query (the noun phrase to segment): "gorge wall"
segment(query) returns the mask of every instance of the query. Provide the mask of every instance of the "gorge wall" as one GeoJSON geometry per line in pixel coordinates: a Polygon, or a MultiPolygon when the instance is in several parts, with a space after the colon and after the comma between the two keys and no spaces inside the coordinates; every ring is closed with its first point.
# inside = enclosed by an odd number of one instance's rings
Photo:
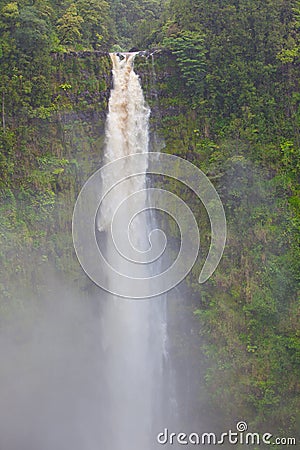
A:
{"type": "MultiPolygon", "coordinates": [[[[269,143],[258,141],[249,110],[243,109],[240,115],[216,118],[216,111],[210,111],[207,100],[199,101],[189,94],[186,79],[179,70],[177,57],[164,50],[148,57],[137,57],[135,67],[141,78],[146,98],[151,107],[150,129],[152,147],[189,159],[209,176],[219,193],[225,206],[229,228],[228,244],[221,264],[213,278],[200,291],[196,280],[200,270],[197,264],[181,289],[185,292],[186,302],[181,305],[170,306],[173,323],[173,344],[177,352],[174,363],[179,373],[188,361],[195,361],[189,376],[198,377],[200,359],[206,361],[205,390],[209,395],[212,411],[222,405],[222,421],[232,427],[232,420],[246,417],[249,424],[270,432],[280,429],[291,435],[296,432],[298,413],[295,394],[299,386],[297,370],[299,350],[295,336],[297,331],[297,283],[295,230],[298,225],[294,214],[298,205],[281,162],[274,157],[292,158],[291,146],[286,138],[281,141],[269,143]]],[[[88,296],[95,288],[78,266],[72,245],[71,224],[74,202],[82,184],[100,165],[99,154],[104,144],[104,126],[111,83],[109,54],[98,52],[76,52],[68,54],[52,54],[47,73],[38,79],[17,77],[12,81],[4,100],[2,128],[0,133],[1,167],[0,237],[2,274],[0,282],[1,302],[1,321],[4,327],[18,314],[23,325],[32,321],[32,314],[26,314],[28,301],[35,303],[45,289],[52,291],[45,279],[52,273],[88,296]]],[[[199,220],[204,254],[209,240],[208,220],[203,211],[196,211],[199,220]]],[[[195,207],[191,192],[180,191],[181,196],[195,207]]],[[[179,188],[170,182],[170,186],[176,192],[179,188]]],[[[92,308],[98,309],[102,306],[93,304],[92,308]]]]}

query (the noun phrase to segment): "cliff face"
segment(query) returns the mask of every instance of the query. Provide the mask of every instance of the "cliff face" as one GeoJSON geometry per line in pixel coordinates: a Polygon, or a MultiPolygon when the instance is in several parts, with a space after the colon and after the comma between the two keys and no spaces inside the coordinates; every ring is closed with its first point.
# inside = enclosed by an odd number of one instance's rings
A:
{"type": "Polygon", "coordinates": [[[70,233],[73,206],[79,189],[90,174],[99,166],[104,138],[104,127],[111,82],[110,63],[109,54],[101,52],[73,52],[68,54],[53,54],[48,75],[43,86],[38,85],[34,91],[34,81],[26,84],[18,84],[14,96],[14,101],[6,101],[3,109],[5,116],[5,128],[0,129],[1,169],[1,216],[0,220],[1,232],[1,266],[4,268],[0,286],[2,296],[1,307],[8,310],[18,303],[15,296],[27,290],[29,295],[41,288],[38,281],[49,261],[58,269],[70,273],[74,258],[70,233]]]}
{"type": "MultiPolygon", "coordinates": [[[[206,389],[217,406],[222,399],[223,413],[232,428],[232,417],[247,417],[252,424],[268,424],[268,432],[286,429],[292,435],[295,429],[297,407],[295,393],[299,387],[297,367],[300,355],[297,340],[297,280],[299,264],[297,253],[298,207],[294,181],[296,146],[284,137],[266,142],[251,122],[252,116],[246,108],[242,109],[241,116],[222,117],[222,102],[218,120],[207,99],[214,94],[212,89],[205,98],[192,96],[180,72],[176,58],[166,51],[137,57],[135,62],[151,111],[151,148],[184,157],[203,170],[213,182],[223,201],[228,221],[228,242],[221,264],[211,280],[200,288],[197,281],[209,243],[210,231],[207,216],[191,193],[169,180],[163,184],[187,201],[195,213],[199,224],[202,246],[200,258],[187,280],[186,295],[191,300],[183,314],[188,314],[193,334],[202,333],[205,339],[193,343],[193,359],[200,359],[198,350],[202,345],[201,358],[208,358],[210,367],[206,374],[206,389]],[[196,321],[191,320],[193,310],[196,321]]],[[[0,309],[3,322],[14,311],[20,311],[29,299],[43,291],[45,278],[53,271],[62,273],[63,278],[81,289],[92,289],[92,285],[81,271],[73,250],[71,231],[72,212],[78,192],[91,173],[99,167],[104,145],[104,127],[111,84],[111,66],[109,54],[101,52],[75,52],[52,55],[48,73],[38,79],[11,79],[15,87],[5,98],[0,136],[1,189],[0,212],[0,264],[3,269],[0,281],[0,309]]],[[[179,366],[181,354],[188,355],[187,339],[183,345],[178,332],[176,340],[179,366]]]]}
{"type": "MultiPolygon", "coordinates": [[[[190,316],[188,326],[203,337],[196,343],[194,353],[195,360],[209,361],[205,377],[206,391],[217,408],[222,405],[222,414],[231,426],[233,417],[246,417],[249,423],[258,430],[268,429],[275,435],[279,429],[290,430],[288,434],[296,436],[295,424],[299,413],[295,392],[299,390],[298,374],[299,346],[296,342],[298,333],[295,319],[289,319],[299,313],[297,302],[299,284],[295,275],[299,268],[297,244],[299,240],[299,220],[298,183],[292,172],[293,154],[297,153],[297,136],[290,132],[290,140],[277,132],[268,121],[268,131],[260,129],[247,108],[243,106],[238,114],[227,114],[220,91],[204,86],[203,95],[193,96],[183,76],[175,56],[163,52],[151,58],[137,59],[136,64],[152,111],[151,124],[153,146],[164,147],[163,151],[188,159],[207,174],[221,197],[227,218],[228,234],[227,244],[221,263],[211,279],[200,287],[197,281],[210,243],[210,229],[206,214],[192,194],[171,180],[164,180],[162,187],[177,193],[192,209],[199,224],[201,246],[199,258],[187,279],[185,297],[189,298],[189,305],[180,311],[192,309],[199,322],[195,324],[190,316]],[[218,108],[212,101],[218,97],[218,108]]],[[[175,341],[185,356],[193,346],[188,338],[183,344],[175,331],[175,341]]],[[[225,94],[230,100],[228,104],[234,106],[234,93],[229,89],[225,94]]],[[[287,114],[285,121],[285,127],[292,125],[294,119],[287,114]]],[[[209,73],[206,78],[207,85],[215,82],[209,73]]],[[[260,116],[261,123],[268,120],[268,112],[260,116]]],[[[277,103],[278,115],[282,114],[282,104],[277,103]]]]}

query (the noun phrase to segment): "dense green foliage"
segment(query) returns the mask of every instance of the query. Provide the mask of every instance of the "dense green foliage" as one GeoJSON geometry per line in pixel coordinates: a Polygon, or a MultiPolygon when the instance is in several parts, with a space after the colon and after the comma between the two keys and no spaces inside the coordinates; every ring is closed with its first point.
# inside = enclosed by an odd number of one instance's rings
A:
{"type": "Polygon", "coordinates": [[[136,46],[145,45],[145,40],[150,42],[153,28],[160,27],[160,19],[162,14],[164,1],[158,0],[112,0],[111,4],[112,8],[112,14],[117,32],[117,45],[116,50],[129,50],[131,47],[136,46]]]}
{"type": "MultiPolygon", "coordinates": [[[[33,77],[24,70],[13,76],[7,75],[7,84],[3,86],[5,119],[0,130],[0,189],[1,195],[0,236],[0,262],[2,270],[0,285],[1,298],[0,311],[10,312],[26,303],[26,297],[44,289],[38,280],[49,265],[54,266],[60,271],[67,271],[69,275],[76,266],[74,257],[71,233],[72,212],[76,195],[81,184],[99,163],[99,150],[103,145],[103,133],[110,83],[110,63],[107,54],[96,53],[91,55],[87,61],[75,54],[57,54],[48,59],[49,55],[43,55],[48,63],[48,74],[42,66],[43,75],[33,77]]],[[[80,276],[76,267],[75,279],[80,276]]]]}
{"type": "MultiPolygon", "coordinates": [[[[131,47],[164,49],[153,59],[140,58],[136,64],[153,111],[151,124],[153,133],[165,140],[165,151],[185,157],[201,168],[213,181],[224,202],[228,223],[228,241],[223,260],[213,278],[200,289],[196,281],[204,253],[188,279],[195,317],[199,319],[199,332],[209,368],[206,374],[207,387],[215,403],[229,419],[242,418],[277,435],[295,435],[299,418],[299,380],[300,346],[299,340],[300,206],[299,194],[300,144],[299,124],[300,120],[300,2],[296,0],[171,0],[125,1],[85,0],[75,2],[47,0],[11,2],[0,0],[0,92],[1,114],[0,141],[0,259],[3,272],[0,282],[0,311],[3,317],[15,308],[22,309],[28,291],[43,289],[37,281],[49,259],[57,269],[66,271],[72,280],[82,277],[73,255],[70,231],[72,209],[78,188],[98,163],[110,84],[110,63],[105,52],[111,48],[127,50],[131,47]]],[[[202,243],[209,240],[207,218],[199,214],[202,243]]]]}
{"type": "MultiPolygon", "coordinates": [[[[160,27],[153,26],[151,46],[163,46],[174,55],[163,62],[164,57],[156,59],[157,82],[149,81],[149,100],[159,112],[158,118],[153,117],[154,128],[164,136],[166,145],[164,150],[185,157],[193,162],[208,174],[218,190],[224,203],[228,222],[228,242],[221,265],[211,280],[199,289],[197,281],[204,255],[188,281],[194,293],[195,316],[201,321],[199,331],[206,344],[202,349],[206,354],[211,366],[206,375],[207,386],[216,405],[223,408],[229,421],[239,413],[248,418],[252,425],[265,430],[267,425],[276,434],[294,435],[299,427],[299,376],[300,354],[299,318],[300,170],[300,98],[299,89],[300,41],[300,2],[279,0],[259,2],[248,1],[171,0],[167,6],[160,27]]],[[[209,235],[206,218],[199,214],[202,242],[207,242],[209,235]]],[[[150,45],[146,35],[144,43],[150,45]]],[[[143,64],[140,71],[147,72],[143,64]]]]}

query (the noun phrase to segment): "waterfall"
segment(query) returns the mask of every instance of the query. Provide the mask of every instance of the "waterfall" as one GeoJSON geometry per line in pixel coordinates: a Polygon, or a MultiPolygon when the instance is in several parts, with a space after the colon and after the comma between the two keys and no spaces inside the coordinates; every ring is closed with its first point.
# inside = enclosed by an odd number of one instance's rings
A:
{"type": "Polygon", "coordinates": [[[221,258],[226,240],[226,219],[221,201],[213,185],[201,170],[188,161],[173,155],[148,151],[149,143],[148,123],[150,111],[145,102],[138,76],[133,66],[136,53],[111,54],[113,66],[113,81],[106,127],[106,145],[104,165],[89,178],[77,198],[73,218],[73,240],[77,256],[86,273],[100,287],[104,305],[101,324],[103,397],[102,406],[106,439],[101,447],[111,450],[151,450],[157,447],[156,434],[167,426],[175,429],[190,428],[194,419],[195,427],[204,426],[204,421],[199,409],[198,386],[190,381],[198,378],[199,364],[194,362],[189,344],[193,342],[193,333],[187,332],[191,318],[182,301],[188,302],[184,286],[179,285],[190,271],[198,258],[200,241],[197,221],[188,204],[170,190],[148,186],[146,174],[158,175],[157,184],[161,183],[161,176],[173,179],[188,187],[205,206],[211,225],[211,244],[198,280],[202,284],[213,274],[221,258]],[[167,237],[172,227],[170,246],[167,237]],[[157,211],[157,227],[153,210],[157,211]],[[183,334],[178,331],[183,327],[183,334]]]}
{"type": "MultiPolygon", "coordinates": [[[[107,293],[107,301],[103,317],[102,338],[105,355],[105,388],[107,392],[107,424],[110,438],[107,444],[110,450],[148,450],[154,448],[156,440],[157,421],[162,410],[162,391],[163,361],[166,356],[166,304],[164,298],[136,300],[119,298],[107,293]]],[[[130,154],[148,152],[149,139],[148,126],[150,111],[145,102],[139,79],[133,68],[135,53],[128,53],[121,55],[111,54],[113,66],[113,88],[111,92],[106,128],[106,140],[105,163],[130,154]]],[[[130,198],[131,194],[146,188],[146,174],[130,178],[115,186],[103,200],[97,219],[97,225],[99,232],[99,244],[104,243],[106,258],[115,269],[129,277],[125,283],[130,283],[130,277],[142,277],[149,278],[149,272],[155,270],[155,264],[137,264],[130,258],[137,249],[143,255],[149,246],[148,233],[153,226],[154,216],[146,211],[138,215],[130,222],[135,205],[134,200],[127,202],[127,206],[116,227],[114,237],[119,237],[121,242],[123,233],[130,233],[130,239],[122,250],[129,256],[126,260],[120,256],[108,231],[114,213],[123,200],[130,198]]],[[[122,168],[120,173],[109,172],[110,180],[102,179],[102,188],[106,190],[105,186],[122,178],[122,168]]],[[[147,207],[146,189],[142,194],[142,206],[147,207]]],[[[123,163],[132,165],[132,159],[123,163]]]]}
{"type": "MultiPolygon", "coordinates": [[[[117,54],[110,54],[113,64],[113,87],[109,102],[109,111],[106,126],[106,143],[105,162],[109,162],[130,154],[148,152],[148,121],[150,113],[150,109],[145,104],[143,93],[138,76],[133,69],[134,60],[136,53],[126,53],[122,60],[117,54]]],[[[105,198],[101,209],[101,213],[98,218],[98,226],[99,230],[103,230],[110,224],[112,215],[121,198],[126,198],[131,194],[142,188],[145,184],[145,175],[141,177],[135,177],[127,181],[106,200],[105,198]]],[[[121,174],[111,173],[109,176],[115,181],[121,178],[121,174]]]]}

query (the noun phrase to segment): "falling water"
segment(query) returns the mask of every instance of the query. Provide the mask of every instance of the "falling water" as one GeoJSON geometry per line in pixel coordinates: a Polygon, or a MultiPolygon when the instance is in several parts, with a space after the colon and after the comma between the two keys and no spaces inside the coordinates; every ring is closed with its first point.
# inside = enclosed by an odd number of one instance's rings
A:
{"type": "MultiPolygon", "coordinates": [[[[110,450],[148,450],[155,447],[157,426],[162,408],[162,382],[163,362],[166,357],[166,310],[164,298],[138,300],[118,298],[108,294],[107,302],[103,320],[103,344],[106,356],[106,377],[108,424],[110,450]]],[[[111,92],[106,128],[106,150],[105,155],[106,163],[130,154],[148,152],[148,122],[150,111],[145,102],[139,79],[133,68],[135,53],[127,53],[122,55],[111,54],[113,65],[113,88],[111,92]]],[[[131,194],[146,188],[146,173],[127,179],[115,187],[104,200],[101,206],[97,221],[100,245],[104,240],[106,257],[112,266],[129,277],[125,282],[130,283],[130,277],[138,277],[149,278],[149,271],[155,271],[153,264],[136,264],[128,258],[123,260],[115,248],[115,243],[107,232],[114,213],[122,201],[128,199],[131,194]]],[[[124,251],[130,256],[132,248],[144,253],[149,246],[148,232],[152,227],[154,218],[147,210],[138,215],[130,223],[131,210],[135,205],[128,201],[128,206],[116,230],[116,234],[122,236],[123,231],[130,234],[130,244],[124,251]]],[[[113,181],[117,183],[123,174],[110,172],[111,180],[102,180],[104,188],[106,183],[113,181]]],[[[143,200],[146,209],[147,203],[146,190],[143,200]]],[[[131,159],[123,164],[132,164],[131,159]]]]}

